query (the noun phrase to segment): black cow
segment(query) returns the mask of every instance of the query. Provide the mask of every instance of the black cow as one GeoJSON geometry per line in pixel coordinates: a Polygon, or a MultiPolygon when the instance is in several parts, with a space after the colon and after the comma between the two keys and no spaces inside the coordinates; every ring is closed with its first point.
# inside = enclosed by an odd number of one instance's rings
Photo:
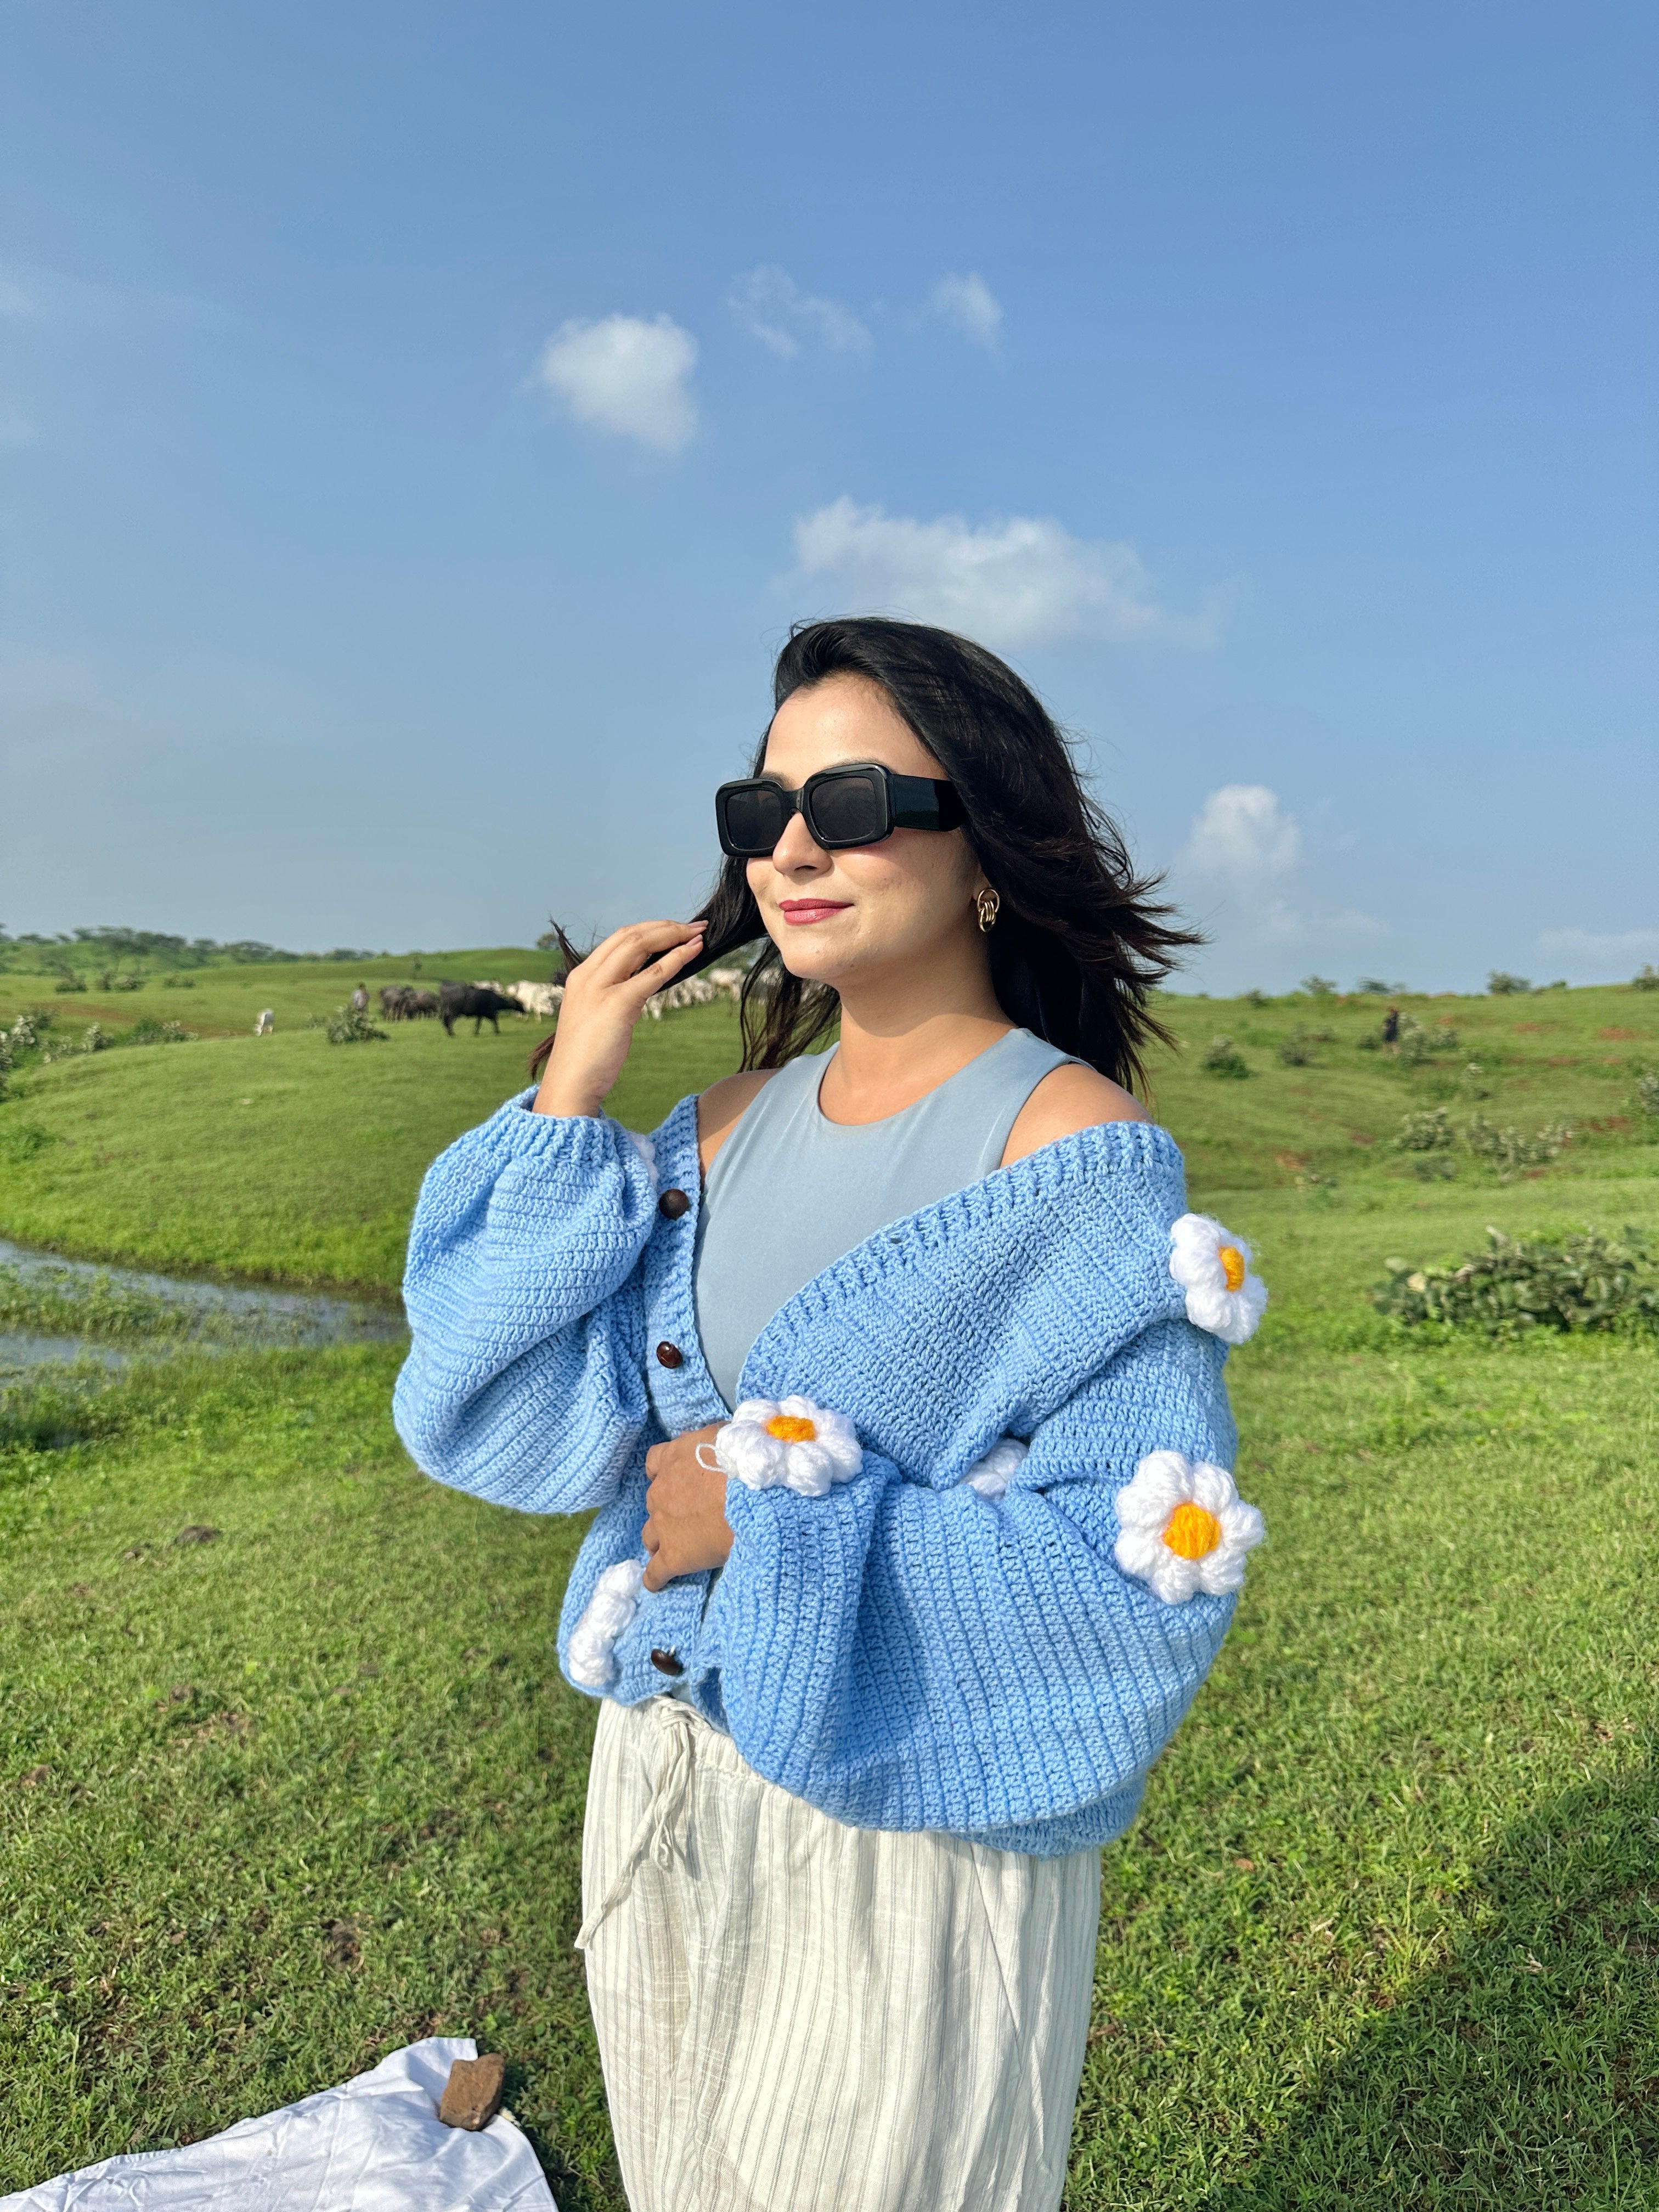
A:
{"type": "Polygon", "coordinates": [[[407,1018],[410,1011],[410,1002],[415,994],[408,985],[389,985],[382,988],[379,994],[384,1018],[396,1021],[407,1018]]]}
{"type": "Polygon", "coordinates": [[[440,1012],[439,996],[433,992],[416,990],[410,993],[404,1008],[404,1018],[414,1018],[436,1017],[440,1012]]]}
{"type": "Polygon", "coordinates": [[[440,1017],[447,1033],[453,1036],[453,1023],[458,1019],[473,1018],[476,1035],[479,1034],[483,1019],[489,1018],[495,1033],[499,1035],[498,1016],[502,1012],[522,1014],[526,1010],[511,995],[467,984],[446,981],[440,984],[440,1017]]]}

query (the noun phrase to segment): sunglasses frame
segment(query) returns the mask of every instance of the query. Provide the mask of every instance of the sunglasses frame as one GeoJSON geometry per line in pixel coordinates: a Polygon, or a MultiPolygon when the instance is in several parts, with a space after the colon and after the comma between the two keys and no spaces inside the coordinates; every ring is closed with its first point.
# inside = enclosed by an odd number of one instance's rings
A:
{"type": "Polygon", "coordinates": [[[963,825],[967,814],[954,785],[947,781],[900,775],[873,761],[843,763],[815,774],[794,791],[766,776],[749,777],[723,783],[715,793],[716,825],[721,849],[729,857],[750,859],[768,857],[785,833],[795,813],[802,814],[815,843],[825,851],[857,849],[883,842],[898,827],[944,832],[963,825]],[[873,836],[852,839],[822,836],[813,817],[812,801],[820,787],[855,775],[874,777],[884,799],[884,827],[873,836]],[[787,805],[784,820],[772,845],[758,851],[737,845],[728,836],[726,806],[731,795],[762,788],[775,794],[787,805]]]}

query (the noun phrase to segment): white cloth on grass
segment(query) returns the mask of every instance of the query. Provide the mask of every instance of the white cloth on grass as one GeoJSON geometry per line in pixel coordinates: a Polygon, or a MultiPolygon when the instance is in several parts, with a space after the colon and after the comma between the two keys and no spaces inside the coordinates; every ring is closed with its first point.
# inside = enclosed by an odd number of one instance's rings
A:
{"type": "Polygon", "coordinates": [[[528,2140],[506,2112],[477,2133],[447,2127],[438,2118],[438,2106],[453,2062],[477,2055],[471,2038],[436,2037],[395,2051],[368,2073],[266,2115],[241,2121],[216,2136],[178,2149],[119,2154],[0,2199],[0,2212],[556,2212],[554,2199],[528,2140]]]}
{"type": "Polygon", "coordinates": [[[605,1699],[599,1717],[582,1855],[585,1964],[619,2160],[632,2212],[1058,2212],[1092,1995],[1100,1888],[1098,1850],[1042,1859],[940,1833],[865,1831],[838,1823],[754,1773],[729,1739],[681,1701],[662,1696],[628,1708],[605,1699]]]}

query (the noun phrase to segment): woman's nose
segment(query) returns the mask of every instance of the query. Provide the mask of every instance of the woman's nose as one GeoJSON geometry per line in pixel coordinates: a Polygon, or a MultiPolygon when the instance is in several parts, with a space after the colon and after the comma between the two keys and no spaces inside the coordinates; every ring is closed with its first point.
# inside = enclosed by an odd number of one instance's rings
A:
{"type": "Polygon", "coordinates": [[[773,865],[780,870],[799,870],[802,868],[829,865],[829,857],[813,840],[803,814],[798,811],[792,814],[771,855],[773,865]]]}

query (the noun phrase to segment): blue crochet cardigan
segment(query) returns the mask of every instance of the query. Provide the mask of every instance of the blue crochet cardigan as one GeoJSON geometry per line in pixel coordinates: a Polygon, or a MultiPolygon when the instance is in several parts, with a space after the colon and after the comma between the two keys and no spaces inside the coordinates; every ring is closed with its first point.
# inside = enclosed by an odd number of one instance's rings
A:
{"type": "MultiPolygon", "coordinates": [[[[1236,1449],[1218,1341],[1192,1324],[1170,1267],[1171,1225],[1185,1207],[1181,1153],[1161,1127],[1122,1121],[1078,1132],[878,1232],[792,1297],[760,1335],[743,1370],[745,1397],[806,1396],[852,1419],[865,1451],[861,1474],[822,1497],[727,1485],[733,1548],[721,1574],[688,1576],[643,1598],[616,1647],[611,1695],[629,1705],[665,1689],[652,1651],[678,1656],[685,1690],[764,1778],[854,1826],[939,1830],[1044,1856],[1103,1843],[1130,1822],[1151,1769],[1212,1664],[1234,1607],[1231,1595],[1168,1605],[1115,1564],[1115,1498],[1147,1453],[1166,1448],[1228,1467],[1236,1449]],[[963,1474],[1007,1433],[1030,1447],[1000,1503],[962,1485],[963,1474]]],[[[640,1555],[648,1446],[726,1415],[698,1346],[691,1278],[700,1188],[695,1097],[681,1101],[647,1145],[607,1119],[537,1116],[526,1093],[448,1147],[427,1174],[413,1223],[404,1290],[413,1345],[395,1389],[396,1425],[417,1464],[442,1482],[526,1512],[598,1511],[569,1578],[560,1627],[561,1657],[604,1570],[640,1555]],[[658,1207],[669,1188],[690,1200],[683,1213],[658,1207]]]]}

